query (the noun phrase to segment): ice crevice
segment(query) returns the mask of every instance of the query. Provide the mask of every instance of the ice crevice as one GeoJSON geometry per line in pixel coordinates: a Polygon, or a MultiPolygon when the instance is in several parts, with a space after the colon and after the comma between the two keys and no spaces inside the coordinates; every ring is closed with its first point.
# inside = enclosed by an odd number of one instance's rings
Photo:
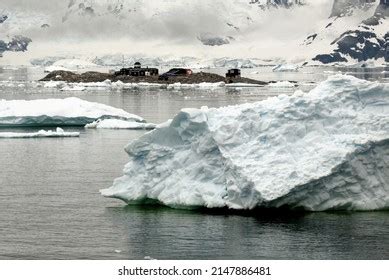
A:
{"type": "Polygon", "coordinates": [[[104,196],[118,198],[128,203],[140,203],[151,200],[173,207],[197,207],[243,209],[253,209],[258,207],[275,208],[285,207],[303,209],[311,211],[340,210],[376,210],[389,208],[389,84],[373,83],[348,76],[336,75],[319,85],[309,93],[298,91],[292,96],[281,95],[256,103],[218,108],[184,109],[171,120],[129,144],[126,149],[131,159],[124,169],[124,176],[115,180],[112,187],[101,191],[104,196]]]}

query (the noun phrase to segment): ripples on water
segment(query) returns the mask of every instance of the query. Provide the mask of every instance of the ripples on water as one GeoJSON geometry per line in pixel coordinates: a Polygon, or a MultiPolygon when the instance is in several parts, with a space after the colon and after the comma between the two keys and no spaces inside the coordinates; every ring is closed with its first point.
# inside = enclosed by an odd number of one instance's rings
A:
{"type": "MultiPolygon", "coordinates": [[[[0,259],[142,259],[146,256],[159,259],[368,259],[389,259],[389,240],[387,232],[389,225],[389,212],[355,213],[263,213],[232,213],[176,210],[163,207],[149,206],[125,206],[119,201],[105,199],[99,195],[98,190],[110,186],[113,179],[121,175],[123,167],[128,160],[123,148],[129,141],[142,135],[144,131],[92,130],[69,128],[82,134],[78,139],[1,139],[0,145],[0,259]]],[[[291,93],[295,89],[270,89],[266,88],[242,90],[184,91],[168,91],[164,90],[119,92],[97,91],[74,93],[32,88],[28,84],[24,87],[10,88],[0,88],[0,99],[15,99],[60,98],[74,96],[111,105],[145,117],[148,121],[159,123],[171,118],[183,107],[200,107],[204,105],[215,107],[256,101],[282,93],[291,93]]],[[[318,82],[330,74],[314,68],[307,68],[301,73],[274,74],[267,69],[256,69],[264,80],[282,79],[299,81],[303,89],[313,87],[309,82],[318,82]]],[[[0,70],[0,79],[25,81],[39,78],[43,74],[32,69],[4,70],[0,70]]],[[[30,132],[34,129],[5,129],[9,131],[30,132]]],[[[379,79],[384,80],[385,76],[380,75],[379,79]]]]}

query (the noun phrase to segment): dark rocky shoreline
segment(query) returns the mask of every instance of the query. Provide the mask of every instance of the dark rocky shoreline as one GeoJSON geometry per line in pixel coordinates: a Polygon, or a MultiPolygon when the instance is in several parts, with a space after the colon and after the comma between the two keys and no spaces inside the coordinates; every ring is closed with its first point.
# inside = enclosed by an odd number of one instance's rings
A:
{"type": "Polygon", "coordinates": [[[183,76],[171,77],[167,80],[159,80],[157,76],[142,76],[144,77],[125,76],[121,75],[117,76],[113,74],[97,72],[87,72],[79,74],[68,71],[53,71],[39,81],[62,81],[74,83],[79,83],[102,82],[106,80],[109,80],[113,82],[120,81],[127,83],[139,83],[144,82],[148,83],[169,84],[179,83],[186,84],[197,84],[205,82],[210,83],[216,83],[220,82],[231,83],[243,83],[261,85],[266,85],[270,83],[242,77],[236,78],[226,78],[217,74],[201,72],[193,74],[189,76],[183,76]]]}

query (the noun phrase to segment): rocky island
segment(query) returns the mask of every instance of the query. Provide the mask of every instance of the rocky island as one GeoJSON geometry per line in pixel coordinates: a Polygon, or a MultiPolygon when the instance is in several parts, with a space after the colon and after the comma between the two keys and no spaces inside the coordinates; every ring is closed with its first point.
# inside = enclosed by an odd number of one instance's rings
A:
{"type": "Polygon", "coordinates": [[[262,85],[267,85],[269,82],[260,81],[243,77],[224,77],[220,75],[212,73],[201,72],[188,75],[173,76],[166,79],[160,79],[159,75],[148,76],[114,75],[114,73],[88,72],[82,73],[80,74],[68,71],[53,71],[43,78],[41,81],[63,81],[71,83],[83,83],[102,82],[106,80],[109,80],[113,82],[120,81],[127,83],[147,83],[170,84],[179,83],[186,84],[213,83],[225,82],[226,83],[240,83],[262,85]]]}

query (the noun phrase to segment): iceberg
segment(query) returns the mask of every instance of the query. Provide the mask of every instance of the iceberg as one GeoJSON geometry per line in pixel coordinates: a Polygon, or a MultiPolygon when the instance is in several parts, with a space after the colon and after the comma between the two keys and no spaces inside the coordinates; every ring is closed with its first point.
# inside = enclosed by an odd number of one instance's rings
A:
{"type": "Polygon", "coordinates": [[[131,121],[116,119],[106,119],[100,120],[100,119],[91,123],[86,125],[85,128],[94,129],[154,129],[156,126],[156,124],[148,123],[143,123],[131,121]]]}
{"type": "Polygon", "coordinates": [[[274,72],[296,72],[298,71],[300,67],[298,65],[288,64],[280,64],[276,66],[272,69],[273,71],[274,72]]]}
{"type": "Polygon", "coordinates": [[[142,123],[146,121],[137,115],[131,114],[121,109],[116,108],[103,104],[93,102],[89,102],[75,97],[69,97],[71,98],[59,99],[18,100],[0,100],[0,127],[31,126],[83,126],[98,119],[120,119],[142,123]]]}
{"type": "Polygon", "coordinates": [[[32,133],[25,133],[5,132],[0,132],[0,139],[3,138],[52,138],[73,137],[79,137],[80,133],[78,132],[66,132],[62,129],[57,127],[56,131],[48,130],[49,131],[42,130],[32,133]]]}
{"type": "Polygon", "coordinates": [[[291,96],[283,95],[255,103],[219,108],[183,109],[174,118],[129,144],[125,149],[131,159],[125,167],[123,176],[115,180],[110,188],[101,190],[102,196],[120,199],[128,203],[140,203],[153,201],[173,207],[191,208],[196,207],[242,209],[269,208],[303,209],[309,211],[344,210],[376,210],[389,208],[389,84],[374,83],[343,75],[336,75],[321,83],[309,93],[298,91],[291,96]]]}

